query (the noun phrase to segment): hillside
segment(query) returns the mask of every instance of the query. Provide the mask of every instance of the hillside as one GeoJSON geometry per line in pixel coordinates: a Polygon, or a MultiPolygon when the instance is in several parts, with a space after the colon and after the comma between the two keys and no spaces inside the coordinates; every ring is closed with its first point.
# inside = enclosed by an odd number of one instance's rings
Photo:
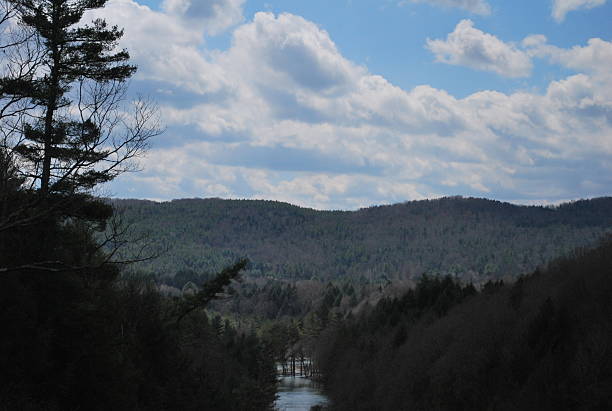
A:
{"type": "Polygon", "coordinates": [[[612,237],[593,249],[583,250],[551,263],[547,267],[522,277],[512,285],[497,284],[477,292],[470,286],[462,286],[450,278],[423,277],[416,287],[399,298],[381,300],[371,311],[328,326],[319,336],[317,360],[323,371],[325,386],[336,410],[609,410],[612,400],[611,305],[612,237]]]}
{"type": "Polygon", "coordinates": [[[272,201],[204,199],[185,199],[162,203],[140,200],[113,200],[127,224],[131,224],[135,235],[147,234],[149,244],[165,251],[160,257],[140,264],[138,268],[164,276],[171,276],[180,271],[215,271],[242,256],[248,257],[253,263],[248,275],[292,279],[332,279],[346,277],[369,282],[414,277],[425,272],[456,275],[467,280],[477,281],[528,272],[545,263],[578,247],[591,245],[605,233],[612,231],[612,197],[573,202],[554,207],[519,206],[485,199],[452,197],[367,208],[356,211],[318,211],[272,201]]]}

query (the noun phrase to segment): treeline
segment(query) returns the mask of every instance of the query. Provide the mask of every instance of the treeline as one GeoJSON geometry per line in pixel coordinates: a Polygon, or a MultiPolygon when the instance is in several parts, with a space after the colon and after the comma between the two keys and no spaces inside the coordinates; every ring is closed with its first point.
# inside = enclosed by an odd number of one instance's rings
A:
{"type": "Polygon", "coordinates": [[[302,318],[312,312],[316,313],[322,321],[326,321],[334,313],[344,313],[369,297],[375,298],[378,294],[378,287],[364,285],[357,290],[348,281],[343,284],[308,280],[294,281],[296,282],[270,279],[257,280],[246,279],[231,288],[232,294],[232,299],[213,302],[211,306],[219,312],[241,316],[272,320],[287,318],[302,318]]]}
{"type": "Polygon", "coordinates": [[[316,359],[323,372],[325,387],[336,410],[505,410],[528,409],[553,410],[609,410],[612,406],[612,283],[612,238],[607,238],[597,249],[577,251],[574,256],[557,260],[545,269],[520,278],[510,286],[498,281],[489,283],[478,292],[470,285],[465,286],[450,278],[423,277],[415,288],[399,298],[381,300],[373,309],[330,325],[318,337],[316,359]]]}
{"type": "MultiPolygon", "coordinates": [[[[116,266],[105,262],[105,255],[95,251],[99,246],[85,225],[64,221],[48,221],[26,229],[6,230],[0,238],[0,267],[14,267],[0,275],[0,326],[3,330],[0,342],[0,410],[202,410],[267,410],[274,400],[276,385],[275,369],[271,349],[263,344],[254,333],[238,333],[229,323],[221,326],[200,310],[191,310],[192,299],[163,297],[151,279],[120,274],[116,266]],[[34,262],[60,260],[62,265],[34,266],[34,262]],[[180,316],[187,310],[191,311],[179,321],[180,316]]],[[[11,207],[22,203],[10,202],[11,207]]]]}
{"type": "Polygon", "coordinates": [[[143,270],[164,275],[184,270],[215,272],[239,257],[247,256],[252,263],[248,277],[270,277],[294,281],[316,279],[323,281],[342,279],[372,283],[417,277],[423,273],[448,274],[478,283],[512,274],[526,273],[578,247],[593,244],[605,233],[612,231],[612,197],[573,202],[554,207],[519,206],[483,199],[453,197],[368,208],[357,211],[318,211],[270,201],[204,199],[176,200],[164,203],[135,200],[114,200],[125,221],[133,226],[135,235],[148,237],[149,244],[161,252],[160,259],[140,265],[143,270]]]}

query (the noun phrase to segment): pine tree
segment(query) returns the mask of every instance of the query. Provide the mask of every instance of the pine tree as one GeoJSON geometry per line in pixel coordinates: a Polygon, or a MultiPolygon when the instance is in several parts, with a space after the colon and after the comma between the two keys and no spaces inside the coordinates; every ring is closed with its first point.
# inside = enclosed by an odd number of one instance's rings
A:
{"type": "MultiPolygon", "coordinates": [[[[4,129],[0,148],[19,165],[19,177],[23,182],[20,189],[24,197],[0,215],[0,234],[7,236],[13,231],[23,232],[31,227],[40,227],[38,237],[43,239],[40,250],[30,249],[30,257],[39,269],[48,269],[49,253],[54,254],[53,249],[44,245],[47,237],[51,239],[56,225],[69,219],[82,221],[94,229],[103,230],[113,211],[111,206],[92,195],[95,187],[135,168],[134,159],[147,148],[149,139],[159,133],[156,111],[152,104],[145,101],[136,102],[131,110],[126,104],[127,80],[135,73],[136,67],[130,64],[128,51],[117,48],[124,31],[99,19],[86,23],[84,17],[87,11],[103,7],[109,0],[4,0],[9,18],[24,30],[25,35],[14,37],[22,40],[13,43],[0,31],[0,44],[11,44],[14,67],[27,67],[26,75],[14,75],[22,71],[9,70],[0,74],[0,99],[8,104],[12,101],[28,100],[11,120],[14,126],[8,135],[4,129]]],[[[119,244],[113,238],[106,243],[119,244]]],[[[53,266],[65,263],[53,260],[53,266]]]]}
{"type": "Polygon", "coordinates": [[[134,74],[136,67],[128,63],[129,55],[126,50],[117,50],[118,43],[124,32],[100,19],[84,25],[82,19],[86,11],[103,7],[108,0],[10,0],[16,7],[18,19],[37,34],[42,52],[42,63],[30,83],[29,96],[37,108],[32,112],[34,119],[23,124],[23,140],[13,149],[29,166],[27,177],[42,197],[52,194],[70,195],[89,191],[98,184],[109,181],[133,167],[131,160],[146,148],[148,139],[159,131],[156,125],[149,127],[154,119],[149,104],[138,104],[132,123],[123,117],[119,109],[124,98],[126,81],[134,74]]]}

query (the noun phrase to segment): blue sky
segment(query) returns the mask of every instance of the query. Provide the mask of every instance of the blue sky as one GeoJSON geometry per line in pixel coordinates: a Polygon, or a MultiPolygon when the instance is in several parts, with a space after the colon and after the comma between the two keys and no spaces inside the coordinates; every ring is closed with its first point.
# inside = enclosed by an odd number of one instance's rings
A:
{"type": "Polygon", "coordinates": [[[293,0],[271,1],[228,0],[111,0],[105,9],[93,13],[125,28],[124,44],[140,68],[130,87],[133,94],[147,94],[156,100],[167,132],[156,138],[140,172],[122,176],[106,188],[115,196],[165,200],[184,197],[267,198],[323,209],[353,209],[370,205],[449,195],[469,195],[523,203],[547,203],[612,194],[612,2],[593,0],[496,1],[492,0],[293,0]]]}

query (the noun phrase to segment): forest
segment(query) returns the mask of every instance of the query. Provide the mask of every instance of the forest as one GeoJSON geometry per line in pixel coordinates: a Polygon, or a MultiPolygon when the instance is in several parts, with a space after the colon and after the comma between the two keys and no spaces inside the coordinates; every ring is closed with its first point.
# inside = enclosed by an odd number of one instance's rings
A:
{"type": "Polygon", "coordinates": [[[166,204],[123,199],[113,202],[140,235],[148,226],[152,244],[175,243],[160,256],[161,264],[175,260],[176,273],[157,271],[150,262],[135,267],[155,277],[161,292],[175,296],[211,278],[205,269],[197,270],[198,258],[186,251],[202,246],[211,265],[241,255],[252,259],[242,279],[228,288],[231,297],[210,303],[215,316],[254,330],[268,343],[275,363],[291,365],[312,359],[314,377],[321,382],[331,402],[327,407],[340,410],[523,409],[608,409],[611,403],[610,308],[608,302],[612,294],[608,276],[612,269],[611,198],[601,198],[568,203],[553,207],[526,207],[482,199],[454,197],[363,209],[355,212],[322,212],[274,202],[207,199],[178,200],[166,204]],[[359,249],[364,257],[335,259],[344,250],[359,249]],[[310,267],[300,275],[292,274],[308,264],[306,249],[314,253],[310,267]],[[460,270],[458,261],[471,261],[470,270],[460,270]],[[506,255],[507,265],[499,265],[500,255],[506,255]],[[428,244],[420,249],[412,248],[414,244],[428,244]],[[406,271],[392,272],[400,264],[406,271]],[[404,233],[411,227],[414,238],[404,233]],[[415,270],[417,261],[427,263],[415,270]],[[335,263],[344,267],[332,272],[335,263]],[[313,266],[326,267],[318,273],[313,266]]]}
{"type": "Polygon", "coordinates": [[[298,367],[321,386],[329,401],[323,407],[330,410],[472,410],[476,409],[609,410],[612,405],[612,197],[595,198],[550,206],[523,206],[479,198],[450,197],[365,208],[355,211],[319,211],[279,202],[259,200],[182,199],[165,202],[105,198],[97,190],[121,175],[139,169],[137,160],[163,130],[154,104],[146,99],[129,100],[127,87],[137,68],[131,64],[128,51],[117,48],[124,31],[101,20],[81,25],[85,13],[105,6],[107,0],[0,0],[0,45],[3,67],[0,77],[0,375],[0,410],[272,410],[279,394],[279,374],[294,374],[298,367]]]}
{"type": "Polygon", "coordinates": [[[570,256],[555,260],[545,268],[520,277],[512,284],[490,283],[478,292],[447,277],[440,278],[422,277],[415,288],[397,298],[382,299],[372,310],[346,319],[322,332],[316,354],[323,373],[327,390],[337,410],[470,410],[481,409],[510,410],[607,410],[612,403],[612,357],[610,341],[612,334],[612,309],[609,303],[612,292],[612,238],[607,238],[597,248],[578,250],[570,256]]]}
{"type": "Polygon", "coordinates": [[[3,64],[0,80],[0,320],[0,410],[268,410],[276,397],[276,370],[270,348],[252,331],[239,331],[229,323],[219,323],[204,310],[240,273],[248,262],[237,259],[210,278],[198,291],[177,297],[162,296],[152,278],[125,271],[126,266],[148,255],[121,260],[116,251],[132,239],[125,237],[125,228],[115,220],[113,206],[95,195],[95,188],[138,166],[135,161],[148,147],[150,139],[161,132],[154,107],[145,100],[127,101],[126,88],[137,67],[130,65],[128,51],[116,49],[123,32],[100,19],[84,25],[78,25],[85,12],[104,6],[105,0],[1,0],[0,5],[0,46],[3,64]]]}
{"type": "Polygon", "coordinates": [[[251,261],[250,276],[295,280],[338,280],[343,278],[360,279],[365,282],[376,282],[414,278],[424,273],[458,276],[466,281],[479,282],[498,279],[532,271],[537,267],[578,247],[595,244],[602,235],[612,229],[612,198],[608,197],[564,203],[554,207],[524,206],[477,198],[448,197],[437,199],[366,208],[356,211],[319,211],[272,201],[204,199],[186,199],[160,203],[140,200],[112,200],[125,224],[130,225],[135,238],[148,238],[148,245],[159,254],[159,258],[138,265],[138,269],[163,276],[172,275],[180,271],[215,272],[237,258],[246,257],[251,261]]]}

